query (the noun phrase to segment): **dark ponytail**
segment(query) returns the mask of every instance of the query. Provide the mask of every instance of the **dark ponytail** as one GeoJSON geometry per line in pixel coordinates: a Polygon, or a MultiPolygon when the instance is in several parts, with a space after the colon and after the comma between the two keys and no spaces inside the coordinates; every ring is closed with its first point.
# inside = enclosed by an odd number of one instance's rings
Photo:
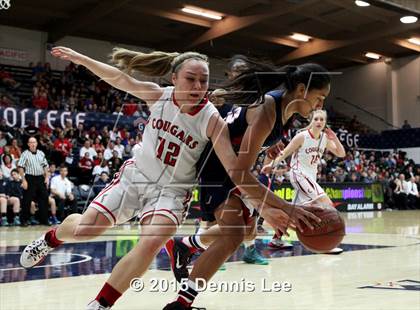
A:
{"type": "Polygon", "coordinates": [[[279,68],[270,64],[256,61],[251,59],[246,59],[247,69],[233,80],[225,84],[223,88],[227,90],[227,94],[223,96],[228,102],[240,105],[249,105],[257,101],[262,101],[266,93],[277,88],[282,87],[290,92],[296,89],[297,85],[301,83],[308,86],[308,91],[312,89],[322,89],[330,83],[330,78],[326,69],[318,64],[309,63],[297,66],[289,65],[279,68]]]}

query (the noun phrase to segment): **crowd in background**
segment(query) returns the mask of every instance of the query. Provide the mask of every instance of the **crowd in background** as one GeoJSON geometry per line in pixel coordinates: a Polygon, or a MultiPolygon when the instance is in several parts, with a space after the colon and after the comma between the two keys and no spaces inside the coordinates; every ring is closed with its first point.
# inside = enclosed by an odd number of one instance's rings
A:
{"type": "MultiPolygon", "coordinates": [[[[8,127],[3,118],[0,122],[0,197],[5,196],[7,189],[14,188],[14,195],[21,200],[21,194],[18,189],[19,176],[13,177],[14,170],[29,137],[37,137],[38,148],[45,153],[50,165],[51,178],[60,174],[63,167],[68,169],[65,176],[75,186],[95,183],[93,190],[94,194],[98,193],[109,181],[122,164],[124,160],[132,156],[132,149],[141,139],[142,134],[138,128],[118,127],[111,129],[107,127],[99,128],[85,128],[82,122],[76,126],[71,120],[66,120],[64,128],[57,127],[53,129],[49,127],[46,119],[42,119],[38,128],[33,121],[26,128],[8,127]]],[[[54,75],[48,63],[31,64],[31,75],[32,95],[28,107],[75,112],[102,112],[147,118],[150,113],[146,104],[111,87],[106,83],[97,79],[85,67],[69,64],[63,72],[58,75],[54,75]]],[[[319,182],[329,182],[333,183],[352,182],[370,183],[379,182],[383,184],[386,206],[390,208],[406,209],[419,207],[420,168],[407,158],[403,152],[381,152],[348,150],[346,157],[340,160],[329,154],[325,155],[319,167],[318,176],[319,182]]],[[[0,95],[0,106],[4,107],[29,103],[13,95],[13,90],[20,88],[20,83],[14,80],[12,75],[0,67],[0,89],[7,90],[0,95]]],[[[16,200],[6,195],[7,204],[16,209],[16,200]]],[[[348,129],[359,126],[355,116],[348,124],[348,129]]],[[[292,122],[296,128],[301,128],[304,124],[297,118],[292,122]]],[[[52,225],[58,222],[65,216],[61,214],[51,220],[52,225]]],[[[57,208],[57,199],[50,199],[51,209],[57,208]]],[[[283,175],[274,179],[278,182],[288,181],[283,175]]],[[[260,174],[261,165],[256,164],[254,174],[260,174]]],[[[346,131],[345,125],[336,130],[346,131]]],[[[330,111],[329,117],[333,117],[334,111],[330,111]]],[[[34,216],[32,224],[38,223],[34,216]]],[[[36,204],[31,212],[35,213],[36,204]]],[[[3,218],[2,225],[6,224],[3,218]]]]}
{"type": "Polygon", "coordinates": [[[44,63],[39,62],[35,65],[30,62],[31,77],[29,83],[32,89],[32,93],[29,99],[23,98],[13,95],[13,90],[22,85],[14,79],[13,75],[0,65],[0,84],[11,89],[0,94],[0,106],[6,107],[16,105],[40,109],[59,110],[74,112],[93,112],[112,113],[116,114],[120,113],[129,116],[141,116],[147,119],[149,112],[147,106],[137,98],[135,98],[112,87],[104,81],[99,80],[89,71],[85,67],[75,65],[71,63],[67,66],[63,72],[52,71],[49,63],[44,63]]]}
{"type": "MultiPolygon", "coordinates": [[[[408,159],[405,152],[391,151],[364,151],[353,149],[347,151],[345,158],[338,158],[327,152],[322,159],[318,168],[317,180],[321,183],[363,183],[367,184],[380,182],[383,186],[385,207],[393,209],[420,209],[420,200],[419,196],[420,182],[420,166],[415,164],[413,160],[408,159]]],[[[277,175],[272,179],[279,184],[288,181],[287,169],[283,169],[283,173],[277,175]]],[[[262,170],[263,165],[261,157],[254,170],[255,175],[266,174],[262,170]]]]}

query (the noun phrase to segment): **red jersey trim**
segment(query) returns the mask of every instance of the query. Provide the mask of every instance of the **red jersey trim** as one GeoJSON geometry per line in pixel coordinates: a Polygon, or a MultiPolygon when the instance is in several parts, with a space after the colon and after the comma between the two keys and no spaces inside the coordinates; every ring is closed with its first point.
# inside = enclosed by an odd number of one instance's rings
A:
{"type": "MultiPolygon", "coordinates": [[[[201,102],[196,106],[194,107],[193,111],[186,113],[189,115],[194,116],[201,111],[208,102],[208,98],[206,95],[201,102]]],[[[180,108],[180,106],[176,100],[174,94],[174,90],[172,93],[172,100],[175,105],[179,108],[180,108]]]]}
{"type": "Polygon", "coordinates": [[[311,138],[314,139],[315,139],[315,138],[309,128],[308,131],[308,132],[311,138]]]}

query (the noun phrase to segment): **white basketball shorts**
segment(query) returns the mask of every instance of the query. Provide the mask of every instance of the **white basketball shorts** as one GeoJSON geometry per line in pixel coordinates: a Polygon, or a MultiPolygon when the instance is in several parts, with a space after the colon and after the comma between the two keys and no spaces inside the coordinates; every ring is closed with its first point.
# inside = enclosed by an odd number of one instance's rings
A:
{"type": "Polygon", "coordinates": [[[118,173],[116,173],[113,179],[94,199],[89,206],[96,209],[108,218],[112,224],[116,225],[124,223],[138,215],[140,222],[147,217],[153,215],[163,215],[171,219],[177,226],[181,225],[186,215],[187,208],[187,204],[191,196],[190,192],[183,190],[163,187],[151,181],[136,167],[134,158],[124,162],[118,173]]]}

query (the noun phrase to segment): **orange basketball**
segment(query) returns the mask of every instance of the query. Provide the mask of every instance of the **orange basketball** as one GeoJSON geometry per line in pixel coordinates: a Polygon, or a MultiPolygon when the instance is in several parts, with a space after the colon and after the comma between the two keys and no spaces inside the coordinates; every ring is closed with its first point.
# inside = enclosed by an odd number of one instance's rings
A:
{"type": "Polygon", "coordinates": [[[345,234],[345,225],[344,221],[337,210],[332,207],[325,207],[321,210],[312,210],[309,208],[305,208],[323,220],[319,223],[313,223],[314,229],[312,230],[304,225],[303,224],[304,229],[303,232],[297,231],[298,240],[303,244],[303,246],[313,252],[322,253],[328,252],[338,246],[342,241],[345,234]]]}

